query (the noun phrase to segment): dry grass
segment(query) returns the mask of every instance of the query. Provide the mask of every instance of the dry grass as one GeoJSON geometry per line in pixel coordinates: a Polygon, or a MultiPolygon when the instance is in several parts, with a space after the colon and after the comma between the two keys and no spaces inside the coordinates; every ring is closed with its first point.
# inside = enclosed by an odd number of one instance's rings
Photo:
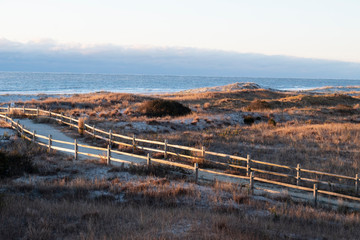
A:
{"type": "Polygon", "coordinates": [[[84,133],[85,123],[85,119],[83,118],[79,118],[78,121],[78,133],[81,135],[85,134],[84,133]]]}
{"type": "MultiPolygon", "coordinates": [[[[75,95],[69,98],[49,99],[27,103],[66,112],[75,116],[89,115],[89,124],[94,124],[107,131],[111,129],[121,134],[129,135],[135,133],[138,137],[163,141],[167,139],[171,143],[189,146],[204,146],[209,150],[243,156],[249,154],[254,159],[294,166],[300,163],[302,167],[352,176],[356,174],[360,164],[360,153],[357,149],[360,130],[357,126],[360,113],[359,107],[360,101],[358,97],[336,94],[311,94],[288,92],[279,92],[262,89],[242,90],[229,92],[179,93],[152,96],[112,93],[82,94],[75,95]],[[194,112],[189,116],[173,118],[168,116],[159,118],[142,116],[138,116],[136,112],[142,102],[158,98],[175,100],[190,107],[194,112]],[[136,122],[142,122],[169,127],[161,133],[154,128],[146,133],[142,129],[136,130],[136,122]],[[225,114],[242,112],[237,124],[227,120],[225,114]],[[113,127],[119,121],[128,125],[113,127]],[[244,122],[250,124],[244,126],[244,122]],[[221,113],[224,117],[222,121],[221,113]],[[206,123],[205,127],[201,128],[206,123]]],[[[123,150],[132,152],[132,148],[123,150]]]]}
{"type": "Polygon", "coordinates": [[[10,128],[11,125],[9,125],[11,124],[1,119],[0,120],[0,128],[10,128]]]}
{"type": "Polygon", "coordinates": [[[146,171],[146,167],[111,167],[84,162],[71,162],[63,155],[46,153],[21,140],[17,140],[16,144],[10,144],[9,151],[23,151],[29,156],[33,156],[32,160],[38,169],[38,173],[17,179],[6,179],[1,181],[2,191],[0,195],[0,239],[154,239],[301,239],[315,238],[332,239],[355,239],[360,235],[359,226],[360,214],[341,207],[337,210],[317,209],[307,205],[295,204],[286,197],[273,200],[268,199],[260,200],[249,195],[245,186],[235,184],[216,182],[212,185],[196,185],[186,180],[173,180],[170,176],[175,169],[157,170],[158,174],[146,171]]]}
{"type": "MultiPolygon", "coordinates": [[[[295,205],[284,203],[277,205],[255,201],[245,195],[234,196],[235,201],[242,204],[242,208],[234,208],[229,205],[224,205],[221,199],[222,190],[236,193],[232,186],[216,186],[218,192],[208,199],[216,204],[209,208],[196,207],[196,201],[187,205],[169,204],[170,200],[177,196],[195,194],[190,190],[185,190],[180,186],[171,186],[167,187],[169,183],[163,180],[156,180],[138,184],[128,183],[123,186],[132,203],[115,203],[113,199],[104,197],[91,200],[81,198],[57,200],[54,194],[48,194],[46,198],[42,197],[22,197],[14,195],[8,195],[2,196],[2,206],[0,220],[0,238],[5,239],[52,239],[56,238],[65,239],[120,239],[124,238],[139,239],[231,239],[282,239],[306,239],[310,238],[337,239],[356,239],[360,233],[358,228],[359,220],[359,214],[315,209],[309,206],[295,205]],[[147,201],[140,201],[136,199],[146,196],[147,201]],[[152,185],[159,186],[155,191],[152,185]]],[[[83,183],[71,187],[78,189],[83,183]]],[[[80,197],[85,192],[78,191],[80,197]]],[[[89,183],[84,184],[88,188],[89,183]]],[[[194,195],[195,201],[198,195],[194,195]]]]}

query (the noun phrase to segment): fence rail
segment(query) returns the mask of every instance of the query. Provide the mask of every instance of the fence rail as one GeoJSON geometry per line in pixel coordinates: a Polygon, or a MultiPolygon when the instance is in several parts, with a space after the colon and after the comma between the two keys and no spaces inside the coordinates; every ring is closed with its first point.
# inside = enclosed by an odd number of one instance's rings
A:
{"type": "Polygon", "coordinates": [[[95,147],[75,142],[69,142],[52,139],[51,136],[43,136],[29,130],[8,116],[10,114],[41,117],[42,116],[53,119],[58,122],[72,126],[70,127],[80,128],[71,122],[78,123],[79,120],[71,117],[37,108],[20,108],[0,107],[0,117],[11,124],[11,127],[27,140],[35,142],[42,146],[52,149],[73,153],[76,160],[78,154],[98,158],[106,158],[109,165],[111,161],[131,164],[135,164],[129,161],[112,157],[111,153],[134,157],[147,160],[148,164],[155,162],[194,171],[196,174],[196,180],[199,172],[207,173],[241,179],[248,179],[250,186],[255,181],[306,191],[314,191],[314,196],[318,193],[334,197],[337,197],[360,202],[360,197],[348,195],[331,191],[318,190],[319,184],[334,186],[340,186],[347,190],[352,188],[357,196],[358,191],[359,179],[358,174],[354,177],[301,168],[299,163],[296,167],[251,159],[248,154],[247,158],[227,154],[214,152],[192,147],[170,144],[165,140],[164,142],[145,139],[136,138],[135,135],[131,137],[96,128],[84,123],[84,132],[92,137],[104,140],[110,144],[108,148],[95,147]],[[164,153],[164,160],[142,156],[138,154],[110,149],[112,144],[122,145],[151,152],[164,153]],[[205,163],[209,163],[235,169],[246,170],[246,176],[237,175],[198,167],[197,160],[200,159],[205,163]],[[296,185],[286,182],[272,180],[253,176],[254,172],[285,178],[296,179],[296,185]],[[335,183],[327,181],[322,181],[317,178],[324,176],[355,182],[352,186],[335,183]],[[195,162],[194,167],[186,164],[166,160],[168,155],[171,155],[190,160],[191,163],[195,162]],[[78,147],[102,151],[104,155],[83,152],[78,151],[78,147]],[[70,149],[51,145],[53,142],[74,146],[70,149]],[[188,151],[192,155],[176,152],[168,151],[169,148],[188,151]],[[232,160],[236,163],[223,162],[208,158],[212,156],[223,158],[225,162],[232,160]],[[314,188],[301,186],[301,182],[308,182],[314,184],[314,188]],[[291,171],[290,173],[273,171],[273,167],[291,171]],[[315,179],[302,176],[302,172],[315,175],[315,179]],[[139,143],[156,145],[157,147],[140,146],[139,143]],[[253,165],[270,167],[271,171],[267,169],[261,169],[253,165]],[[47,144],[37,141],[36,138],[48,140],[47,144]],[[120,138],[131,142],[129,143],[121,142],[115,138],[120,138]],[[94,133],[104,134],[105,136],[98,135],[94,133]],[[241,165],[242,162],[247,165],[241,165]]]}

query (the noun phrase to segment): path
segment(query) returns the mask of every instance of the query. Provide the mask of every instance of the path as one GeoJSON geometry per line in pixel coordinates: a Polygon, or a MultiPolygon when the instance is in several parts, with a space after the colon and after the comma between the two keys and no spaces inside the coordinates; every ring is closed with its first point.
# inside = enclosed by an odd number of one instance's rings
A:
{"type": "MultiPolygon", "coordinates": [[[[312,193],[294,189],[290,189],[283,187],[270,184],[256,182],[254,185],[255,189],[254,191],[255,195],[261,195],[265,193],[283,195],[281,196],[287,197],[287,196],[296,201],[303,201],[312,202],[313,198],[312,193]]],[[[51,134],[53,139],[70,142],[74,142],[74,139],[64,134],[60,129],[48,124],[36,123],[29,119],[20,119],[20,124],[24,125],[28,130],[32,131],[36,130],[36,134],[47,136],[51,134]]],[[[228,176],[219,175],[211,173],[203,172],[200,169],[199,174],[199,179],[210,181],[216,180],[224,182],[229,182],[247,185],[249,181],[246,179],[241,179],[228,176]]],[[[339,203],[344,206],[360,209],[360,203],[351,202],[344,200],[335,199],[318,195],[318,203],[325,203],[339,207],[339,203]]],[[[112,157],[140,164],[147,164],[145,159],[113,153],[112,157]]],[[[79,147],[78,151],[82,151],[102,156],[106,156],[104,151],[95,150],[86,148],[86,150],[80,147],[79,147]]],[[[53,142],[53,146],[61,147],[73,150],[73,146],[60,143],[53,142]]],[[[92,157],[78,155],[80,159],[87,159],[92,157]]],[[[89,144],[78,139],[79,144],[87,145],[89,144]]],[[[39,139],[37,140],[47,144],[46,139],[39,139]]],[[[111,160],[111,164],[115,165],[120,164],[111,160]]]]}
{"type": "MultiPolygon", "coordinates": [[[[23,125],[27,129],[31,131],[36,131],[36,134],[47,136],[52,135],[52,138],[57,140],[69,142],[74,142],[75,139],[66,135],[57,128],[51,125],[47,124],[40,123],[36,123],[32,120],[28,119],[15,119],[20,121],[18,122],[23,125]]],[[[144,159],[112,153],[112,157],[140,164],[147,163],[144,159]]],[[[93,149],[86,148],[86,149],[79,146],[77,151],[84,152],[94,154],[106,157],[106,151],[102,151],[93,149]]],[[[52,146],[60,147],[65,148],[72,150],[74,149],[74,146],[62,143],[52,142],[52,146]]],[[[79,159],[85,159],[94,158],[96,157],[91,157],[82,155],[78,155],[79,159]]],[[[36,140],[44,143],[48,145],[48,141],[44,139],[38,139],[36,140]]],[[[89,144],[82,141],[78,139],[78,144],[89,145],[89,144]]],[[[111,160],[111,164],[116,165],[119,163],[112,161],[111,160]]]]}

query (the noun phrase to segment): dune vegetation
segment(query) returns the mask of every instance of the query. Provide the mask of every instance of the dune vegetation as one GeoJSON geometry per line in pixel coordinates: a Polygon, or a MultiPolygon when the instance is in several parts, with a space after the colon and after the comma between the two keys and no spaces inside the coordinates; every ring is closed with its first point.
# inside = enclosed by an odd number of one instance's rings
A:
{"type": "MultiPolygon", "coordinates": [[[[155,239],[310,239],[358,239],[360,235],[359,225],[360,212],[339,205],[336,209],[324,206],[316,208],[308,203],[294,202],[285,191],[281,195],[271,196],[265,193],[260,196],[250,196],[246,185],[216,182],[195,184],[192,178],[178,169],[156,165],[151,167],[119,166],[108,166],[101,162],[90,160],[74,162],[71,156],[57,152],[48,153],[43,149],[16,137],[1,143],[0,238],[5,239],[155,239]],[[20,158],[23,164],[13,165],[13,161],[20,158]]],[[[306,168],[352,176],[358,173],[360,165],[360,100],[357,94],[294,92],[285,92],[266,89],[242,89],[229,91],[207,92],[188,92],[154,95],[112,93],[78,94],[68,97],[16,102],[17,106],[36,107],[47,109],[82,119],[86,123],[129,136],[133,134],[142,138],[169,142],[187,146],[204,147],[208,150],[242,156],[250,155],[254,159],[294,166],[298,164],[306,168]],[[182,105],[187,111],[176,116],[168,113],[169,109],[164,109],[163,113],[147,114],[146,108],[156,108],[156,102],[165,102],[170,109],[182,105]]],[[[86,135],[64,128],[67,133],[86,139],[86,135]]],[[[19,111],[16,116],[22,117],[19,111]]]]}

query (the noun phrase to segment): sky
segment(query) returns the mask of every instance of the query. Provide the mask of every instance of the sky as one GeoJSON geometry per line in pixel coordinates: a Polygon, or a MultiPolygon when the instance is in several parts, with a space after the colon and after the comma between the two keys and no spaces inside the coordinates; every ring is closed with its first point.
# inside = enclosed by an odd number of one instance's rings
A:
{"type": "Polygon", "coordinates": [[[151,49],[156,49],[158,54],[170,49],[170,55],[175,52],[181,57],[182,48],[186,52],[190,49],[195,49],[197,53],[210,52],[225,52],[229,54],[258,54],[268,56],[282,56],[322,60],[330,60],[344,62],[360,63],[360,1],[354,0],[243,0],[135,0],[128,1],[112,0],[0,0],[0,50],[5,51],[33,48],[34,51],[64,51],[75,50],[82,53],[98,51],[99,49],[110,48],[137,51],[148,54],[151,49]]]}

